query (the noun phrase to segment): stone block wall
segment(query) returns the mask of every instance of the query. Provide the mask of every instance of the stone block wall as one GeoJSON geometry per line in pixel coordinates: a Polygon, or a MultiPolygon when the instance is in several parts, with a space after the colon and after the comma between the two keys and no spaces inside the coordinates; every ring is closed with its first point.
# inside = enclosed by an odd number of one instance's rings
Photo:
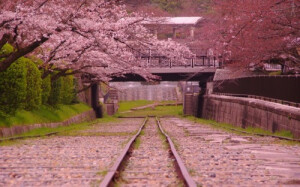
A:
{"type": "Polygon", "coordinates": [[[212,119],[221,122],[232,124],[244,128],[249,127],[257,127],[274,132],[279,131],[285,130],[293,132],[295,138],[300,138],[300,108],[289,106],[271,102],[256,99],[248,98],[242,98],[226,96],[212,95],[205,96],[203,111],[203,117],[206,119],[212,119]]]}

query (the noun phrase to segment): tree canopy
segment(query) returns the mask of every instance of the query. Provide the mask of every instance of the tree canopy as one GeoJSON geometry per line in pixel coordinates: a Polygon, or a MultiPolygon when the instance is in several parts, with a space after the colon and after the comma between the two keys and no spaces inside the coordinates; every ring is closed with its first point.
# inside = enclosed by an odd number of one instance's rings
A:
{"type": "Polygon", "coordinates": [[[5,58],[0,64],[0,72],[5,70],[15,61],[19,58],[25,55],[32,54],[42,59],[45,62],[39,66],[46,70],[44,77],[48,74],[54,71],[60,71],[59,75],[82,73],[89,81],[108,80],[113,76],[120,76],[127,73],[135,73],[140,75],[147,79],[154,77],[144,69],[141,65],[139,57],[135,54],[143,49],[150,49],[155,50],[168,58],[176,59],[190,53],[187,47],[178,44],[173,41],[158,41],[141,23],[145,18],[145,16],[127,12],[124,6],[116,4],[116,1],[96,0],[82,0],[78,1],[68,0],[64,1],[56,0],[37,0],[33,1],[17,0],[0,4],[0,49],[7,42],[11,43],[16,49],[11,54],[6,54],[5,58]],[[67,70],[72,69],[72,72],[67,70]]]}
{"type": "Polygon", "coordinates": [[[216,54],[222,55],[228,63],[241,68],[250,66],[258,66],[263,62],[269,62],[281,63],[292,68],[300,68],[300,58],[298,50],[300,46],[299,2],[292,0],[266,0],[262,1],[258,0],[213,0],[213,12],[206,16],[206,22],[201,33],[202,37],[205,41],[201,42],[208,48],[213,48],[216,54]]]}

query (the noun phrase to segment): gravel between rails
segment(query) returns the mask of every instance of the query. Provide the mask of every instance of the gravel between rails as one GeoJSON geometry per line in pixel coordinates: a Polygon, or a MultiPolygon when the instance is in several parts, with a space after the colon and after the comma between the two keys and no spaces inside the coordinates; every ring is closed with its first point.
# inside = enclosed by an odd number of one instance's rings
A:
{"type": "Polygon", "coordinates": [[[136,186],[134,187],[143,186],[178,186],[183,185],[181,181],[178,177],[173,164],[174,160],[169,157],[169,153],[166,144],[165,140],[160,137],[160,132],[154,118],[150,118],[145,127],[142,133],[139,138],[140,144],[133,149],[132,153],[121,171],[120,177],[117,180],[117,186],[136,186]]]}
{"type": "Polygon", "coordinates": [[[206,186],[276,186],[287,185],[300,186],[300,146],[296,145],[292,146],[279,144],[276,139],[267,137],[247,136],[238,135],[213,128],[207,125],[197,124],[187,120],[176,118],[165,118],[160,120],[164,129],[171,137],[177,146],[178,152],[193,178],[199,185],[206,186]]]}
{"type": "Polygon", "coordinates": [[[111,166],[120,153],[123,147],[131,137],[134,132],[140,127],[143,119],[125,119],[117,123],[101,124],[96,124],[89,129],[82,131],[86,136],[58,136],[47,138],[28,139],[20,141],[20,143],[12,146],[6,146],[0,147],[0,186],[98,186],[100,182],[103,178],[106,172],[111,166]],[[96,132],[100,133],[104,133],[112,132],[117,133],[113,136],[97,136],[93,135],[89,136],[89,132],[92,134],[96,132]],[[119,132],[123,135],[118,136],[119,132]]]}

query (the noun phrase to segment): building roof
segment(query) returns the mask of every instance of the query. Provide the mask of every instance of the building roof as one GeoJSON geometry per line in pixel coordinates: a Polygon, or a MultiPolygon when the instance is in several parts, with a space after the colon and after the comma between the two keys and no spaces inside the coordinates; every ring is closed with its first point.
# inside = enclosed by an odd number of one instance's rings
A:
{"type": "Polygon", "coordinates": [[[153,17],[148,19],[144,21],[143,20],[143,24],[156,25],[195,25],[199,23],[203,18],[201,17],[153,17]]]}

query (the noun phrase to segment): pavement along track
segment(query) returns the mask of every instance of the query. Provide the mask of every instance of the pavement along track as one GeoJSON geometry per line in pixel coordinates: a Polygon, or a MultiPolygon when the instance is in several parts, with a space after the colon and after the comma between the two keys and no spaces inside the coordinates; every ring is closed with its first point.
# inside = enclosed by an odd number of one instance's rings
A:
{"type": "Polygon", "coordinates": [[[270,137],[265,137],[242,135],[211,127],[211,126],[191,121],[186,119],[174,118],[162,118],[160,124],[176,144],[177,150],[191,175],[198,185],[207,186],[284,186],[288,185],[299,186],[300,182],[300,148],[299,144],[293,144],[281,142],[276,138],[270,137]]]}
{"type": "Polygon", "coordinates": [[[106,176],[100,185],[101,187],[118,185],[116,186],[192,186],[196,186],[196,184],[189,175],[189,174],[178,154],[173,143],[166,133],[163,131],[157,118],[150,118],[148,122],[140,130],[127,145],[125,149],[117,161],[106,176]]]}
{"type": "Polygon", "coordinates": [[[0,146],[0,186],[98,186],[107,172],[112,166],[129,140],[135,135],[143,122],[143,119],[123,119],[105,123],[96,123],[89,127],[81,130],[77,130],[56,136],[37,138],[22,140],[5,144],[0,146]]]}

